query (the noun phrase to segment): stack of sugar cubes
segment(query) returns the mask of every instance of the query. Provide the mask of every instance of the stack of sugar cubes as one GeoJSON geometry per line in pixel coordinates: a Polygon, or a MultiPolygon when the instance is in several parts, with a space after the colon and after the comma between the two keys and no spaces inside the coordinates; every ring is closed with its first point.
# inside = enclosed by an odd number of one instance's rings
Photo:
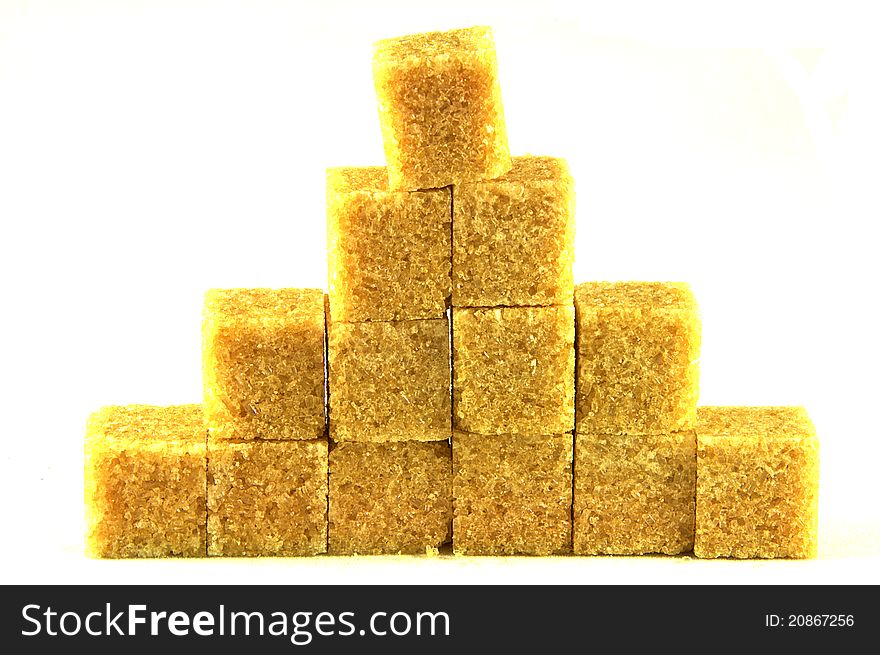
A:
{"type": "Polygon", "coordinates": [[[86,439],[87,547],[95,557],[262,556],[435,553],[446,543],[461,555],[693,553],[700,557],[814,557],[817,526],[818,441],[804,409],[788,407],[698,407],[700,322],[696,300],[685,284],[652,282],[573,283],[575,196],[573,178],[562,158],[509,154],[491,29],[478,27],[385,40],[375,44],[373,68],[387,166],[341,167],[327,170],[328,294],[316,289],[217,289],[206,293],[203,330],[203,405],[105,407],[90,417],[86,439]]]}

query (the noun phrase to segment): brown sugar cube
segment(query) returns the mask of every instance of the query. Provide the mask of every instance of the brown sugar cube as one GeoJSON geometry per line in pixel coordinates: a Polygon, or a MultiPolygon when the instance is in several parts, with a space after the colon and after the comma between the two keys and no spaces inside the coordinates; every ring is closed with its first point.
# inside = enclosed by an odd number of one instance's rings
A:
{"type": "Polygon", "coordinates": [[[681,283],[645,282],[588,282],[576,286],[575,298],[578,326],[577,353],[577,432],[583,434],[665,434],[693,429],[699,390],[699,359],[701,328],[697,304],[689,287],[681,283]]]}
{"type": "Polygon", "coordinates": [[[574,308],[570,305],[546,307],[479,308],[453,308],[453,341],[454,407],[456,427],[465,431],[484,434],[553,434],[571,431],[574,423],[574,308]]]}
{"type": "Polygon", "coordinates": [[[324,383],[324,294],[319,289],[211,289],[205,295],[203,330],[203,366],[205,419],[212,439],[313,439],[325,436],[324,383]]]}
{"type": "Polygon", "coordinates": [[[391,443],[339,443],[330,451],[329,550],[330,554],[424,554],[446,543],[451,538],[452,504],[452,469],[451,450],[448,442],[409,442],[391,443]]]}
{"type": "Polygon", "coordinates": [[[447,318],[438,319],[389,322],[342,323],[331,319],[329,331],[330,433],[334,441],[381,442],[414,440],[425,441],[447,440],[451,432],[449,340],[447,318]]]}
{"type": "Polygon", "coordinates": [[[495,47],[491,29],[486,26],[442,32],[424,33],[379,41],[374,46],[373,73],[391,188],[409,190],[436,188],[464,182],[497,177],[510,169],[511,164],[498,75],[495,47]]]}
{"type": "Polygon", "coordinates": [[[328,445],[326,439],[288,441],[210,441],[208,455],[208,555],[213,556],[308,556],[326,552],[327,530],[328,463],[328,445]]]}
{"type": "Polygon", "coordinates": [[[703,558],[811,558],[816,556],[817,544],[819,459],[819,444],[814,427],[805,410],[799,407],[699,407],[697,413],[697,433],[698,437],[695,556],[703,558]]]}
{"type": "Polygon", "coordinates": [[[451,232],[452,210],[450,189],[404,192],[388,191],[388,170],[384,167],[350,168],[327,169],[327,213],[330,310],[334,320],[352,322],[372,320],[393,320],[439,318],[444,316],[451,292],[451,232]]]}
{"type": "Polygon", "coordinates": [[[574,255],[575,209],[574,183],[565,160],[549,157],[524,156],[514,157],[512,170],[496,180],[464,183],[454,188],[453,255],[453,305],[476,307],[571,304],[574,289],[572,267],[574,255]]]}
{"type": "Polygon", "coordinates": [[[691,551],[694,540],[696,466],[696,436],[692,430],[668,435],[575,435],[573,539],[575,554],[587,555],[602,554],[618,555],[659,553],[674,554],[691,551]]]}
{"type": "Polygon", "coordinates": [[[85,466],[86,550],[90,556],[100,558],[204,557],[206,553],[205,500],[206,435],[201,408],[197,405],[158,407],[141,405],[103,407],[89,418],[85,440],[85,466]]]}
{"type": "Polygon", "coordinates": [[[571,548],[572,466],[572,434],[544,436],[522,435],[500,435],[488,436],[455,431],[453,438],[453,496],[454,500],[453,539],[454,553],[464,555],[548,555],[569,553],[571,548]]]}

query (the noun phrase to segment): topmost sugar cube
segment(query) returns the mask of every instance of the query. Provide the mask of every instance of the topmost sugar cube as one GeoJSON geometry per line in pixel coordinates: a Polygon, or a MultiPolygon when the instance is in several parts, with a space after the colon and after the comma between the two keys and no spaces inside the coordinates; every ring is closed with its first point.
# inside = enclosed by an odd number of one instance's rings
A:
{"type": "Polygon", "coordinates": [[[444,32],[424,33],[379,41],[374,46],[373,71],[390,185],[393,190],[412,190],[443,187],[464,182],[496,178],[512,168],[498,80],[496,54],[491,29],[485,26],[444,32]]]}

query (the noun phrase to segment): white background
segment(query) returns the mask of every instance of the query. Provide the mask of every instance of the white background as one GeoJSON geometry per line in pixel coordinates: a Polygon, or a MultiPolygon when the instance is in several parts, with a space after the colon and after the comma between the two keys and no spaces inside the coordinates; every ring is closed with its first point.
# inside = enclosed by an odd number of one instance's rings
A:
{"type": "Polygon", "coordinates": [[[648,582],[879,582],[880,544],[877,297],[878,53],[869,16],[843,3],[733,3],[726,14],[703,3],[654,3],[600,11],[588,3],[446,1],[416,11],[409,3],[125,1],[0,2],[0,278],[3,288],[0,346],[2,530],[0,564],[2,582],[648,582]],[[805,404],[822,438],[820,559],[807,562],[703,562],[682,558],[393,558],[107,562],[87,560],[82,553],[82,438],[87,415],[102,404],[199,402],[200,396],[200,316],[203,291],[216,286],[325,286],[324,167],[384,162],[370,69],[371,43],[380,37],[477,24],[494,26],[511,150],[567,157],[578,185],[577,279],[673,279],[691,282],[703,311],[702,402],[706,404],[805,404]]]}

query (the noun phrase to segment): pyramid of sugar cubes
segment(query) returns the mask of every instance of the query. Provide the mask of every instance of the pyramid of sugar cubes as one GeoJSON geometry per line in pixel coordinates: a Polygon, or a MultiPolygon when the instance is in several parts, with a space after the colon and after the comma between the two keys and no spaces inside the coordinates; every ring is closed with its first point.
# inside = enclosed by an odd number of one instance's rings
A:
{"type": "Polygon", "coordinates": [[[85,473],[87,550],[93,557],[264,556],[437,553],[444,545],[461,555],[620,555],[693,553],[699,557],[814,557],[817,547],[818,440],[802,407],[698,407],[701,327],[696,300],[687,284],[658,282],[574,282],[575,184],[565,160],[557,157],[509,154],[492,31],[478,27],[382,40],[374,45],[373,72],[387,165],[327,169],[328,294],[318,289],[213,289],[205,295],[203,330],[204,399],[201,405],[105,407],[92,415],[87,426],[85,473]]]}

